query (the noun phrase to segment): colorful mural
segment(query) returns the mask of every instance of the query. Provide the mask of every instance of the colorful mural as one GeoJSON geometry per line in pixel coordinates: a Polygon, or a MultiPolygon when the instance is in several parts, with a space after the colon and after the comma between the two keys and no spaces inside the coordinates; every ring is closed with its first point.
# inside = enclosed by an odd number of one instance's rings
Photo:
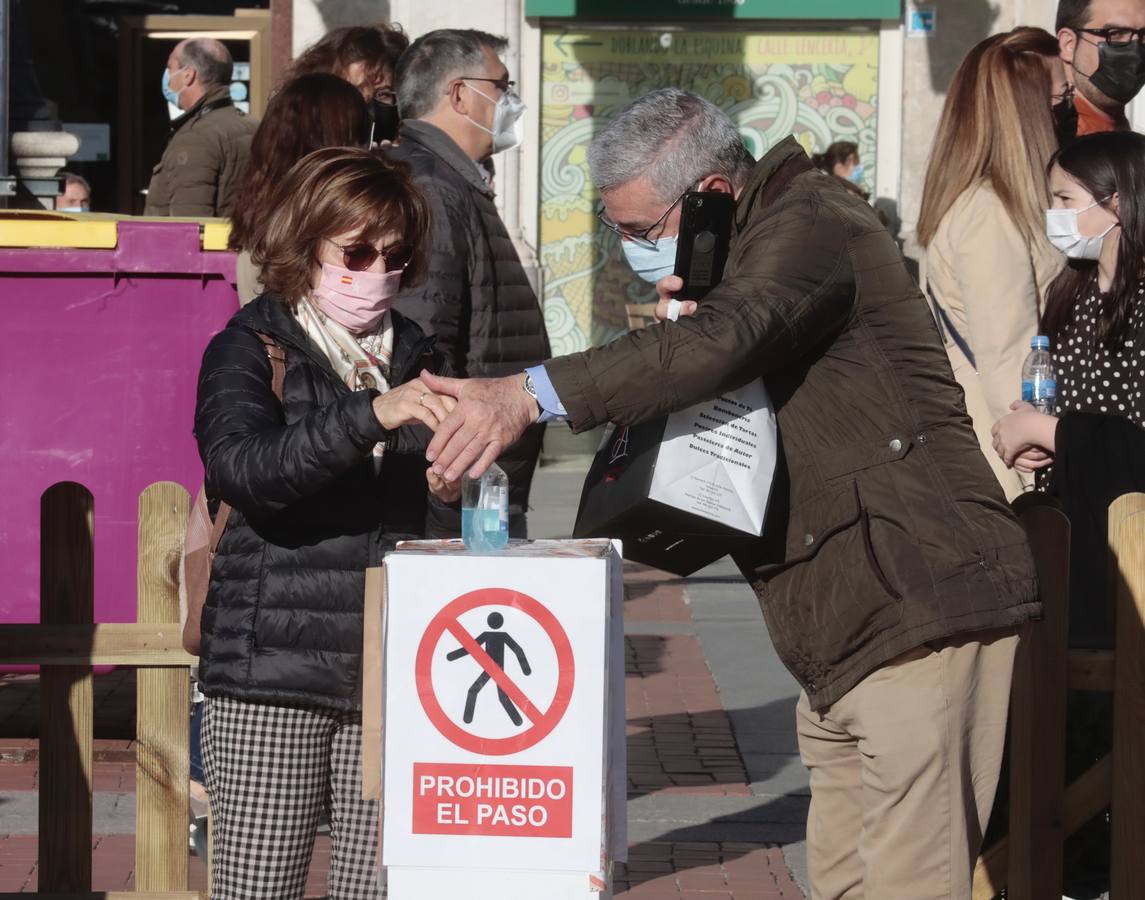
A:
{"type": "Polygon", "coordinates": [[[559,355],[602,344],[626,330],[624,304],[654,300],[654,290],[633,276],[621,256],[618,238],[594,218],[600,199],[589,181],[585,151],[593,135],[619,107],[652,89],[671,85],[694,91],[724,109],[737,124],[756,157],[791,133],[810,151],[821,150],[837,139],[858,142],[869,188],[873,185],[876,166],[878,35],[859,32],[755,33],[719,31],[588,30],[572,31],[555,29],[544,32],[542,58],[542,116],[540,257],[544,270],[544,309],[554,354],[559,355]]]}

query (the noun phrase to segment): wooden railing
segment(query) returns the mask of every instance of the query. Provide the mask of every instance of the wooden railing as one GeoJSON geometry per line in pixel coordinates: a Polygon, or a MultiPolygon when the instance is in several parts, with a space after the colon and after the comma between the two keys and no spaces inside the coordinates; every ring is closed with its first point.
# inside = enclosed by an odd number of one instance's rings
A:
{"type": "Polygon", "coordinates": [[[1115,900],[1145,899],[1145,494],[1129,494],[1118,499],[1109,510],[1110,580],[1116,603],[1116,651],[1071,650],[1068,646],[1070,525],[1063,513],[1044,503],[1030,503],[1021,512],[1037,567],[1045,616],[1021,643],[1015,667],[1010,720],[1010,802],[1009,835],[980,857],[975,874],[973,900],[992,900],[1005,886],[1007,900],[1039,900],[1062,897],[1063,841],[1104,809],[1112,808],[1111,897],[1115,900]],[[1066,695],[1068,690],[1113,692],[1114,720],[1112,752],[1067,786],[1065,782],[1066,695]]]}
{"type": "Polygon", "coordinates": [[[55,896],[142,900],[199,900],[200,893],[188,890],[189,674],[194,658],[182,650],[176,577],[178,558],[190,501],[185,488],[165,481],[149,486],[140,496],[138,531],[138,623],[93,625],[93,500],[86,488],[74,483],[57,483],[42,495],[41,506],[41,624],[0,624],[0,665],[41,665],[39,783],[38,894],[0,894],[0,899],[55,896]],[[129,666],[138,668],[135,892],[92,893],[92,775],[93,715],[92,666],[129,666]]]}

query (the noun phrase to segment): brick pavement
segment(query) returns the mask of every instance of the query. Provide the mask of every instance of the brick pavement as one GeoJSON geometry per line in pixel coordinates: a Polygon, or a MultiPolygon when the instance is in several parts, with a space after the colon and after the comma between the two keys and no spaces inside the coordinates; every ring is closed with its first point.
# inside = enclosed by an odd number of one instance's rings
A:
{"type": "MultiPolygon", "coordinates": [[[[680,794],[703,798],[751,798],[752,790],[736,737],[699,641],[688,629],[692,619],[682,581],[651,570],[630,566],[626,571],[626,685],[629,798],[680,794]]],[[[616,865],[616,896],[625,900],[804,900],[779,847],[771,844],[722,841],[653,839],[632,844],[629,863],[616,865]]],[[[95,790],[113,795],[133,792],[133,743],[134,679],[131,673],[117,672],[96,679],[97,728],[95,790]]],[[[38,783],[36,734],[38,722],[34,676],[0,676],[0,815],[4,797],[35,790],[38,783]]],[[[124,890],[133,886],[134,842],[132,834],[97,834],[93,848],[93,890],[124,890]]],[[[32,834],[4,834],[0,823],[0,891],[33,891],[36,885],[35,857],[36,837],[32,834]]],[[[321,897],[330,854],[329,837],[319,836],[309,876],[307,897],[321,897]]],[[[205,888],[205,866],[196,857],[190,857],[191,888],[205,888]]]]}

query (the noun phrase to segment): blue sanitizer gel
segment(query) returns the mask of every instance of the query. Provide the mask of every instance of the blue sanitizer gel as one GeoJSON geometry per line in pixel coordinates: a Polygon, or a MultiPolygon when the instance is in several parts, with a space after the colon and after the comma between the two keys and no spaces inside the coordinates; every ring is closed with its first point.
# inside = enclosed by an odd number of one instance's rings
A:
{"type": "Polygon", "coordinates": [[[462,500],[462,538],[468,550],[475,553],[495,553],[504,549],[508,542],[508,479],[503,470],[494,463],[478,480],[463,477],[462,500]]]}

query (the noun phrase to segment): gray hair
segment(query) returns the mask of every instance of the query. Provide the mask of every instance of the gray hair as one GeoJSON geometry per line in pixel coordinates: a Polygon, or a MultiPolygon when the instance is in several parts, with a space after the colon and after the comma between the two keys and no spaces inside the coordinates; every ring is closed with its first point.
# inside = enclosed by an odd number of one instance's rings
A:
{"type": "Polygon", "coordinates": [[[202,84],[207,88],[220,85],[227,85],[231,82],[233,71],[233,60],[231,54],[221,42],[206,37],[187,40],[179,54],[181,65],[194,67],[202,84]]]}
{"type": "Polygon", "coordinates": [[[480,31],[467,29],[439,29],[421,36],[400,56],[395,73],[395,86],[400,114],[404,118],[420,118],[432,113],[440,101],[449,82],[464,74],[479,74],[485,66],[484,48],[487,47],[501,57],[509,43],[505,38],[480,31]]]}
{"type": "Polygon", "coordinates": [[[736,126],[727,115],[712,103],[693,93],[673,88],[666,88],[649,92],[621,109],[592,141],[587,153],[591,179],[599,191],[607,192],[645,175],[659,199],[667,204],[708,174],[723,174],[737,190],[744,185],[755,162],[736,126]]]}
{"type": "Polygon", "coordinates": [[[76,173],[60,170],[56,177],[63,179],[66,191],[66,186],[73,183],[78,183],[82,187],[90,194],[92,193],[90,184],[84,177],[76,173]]]}

